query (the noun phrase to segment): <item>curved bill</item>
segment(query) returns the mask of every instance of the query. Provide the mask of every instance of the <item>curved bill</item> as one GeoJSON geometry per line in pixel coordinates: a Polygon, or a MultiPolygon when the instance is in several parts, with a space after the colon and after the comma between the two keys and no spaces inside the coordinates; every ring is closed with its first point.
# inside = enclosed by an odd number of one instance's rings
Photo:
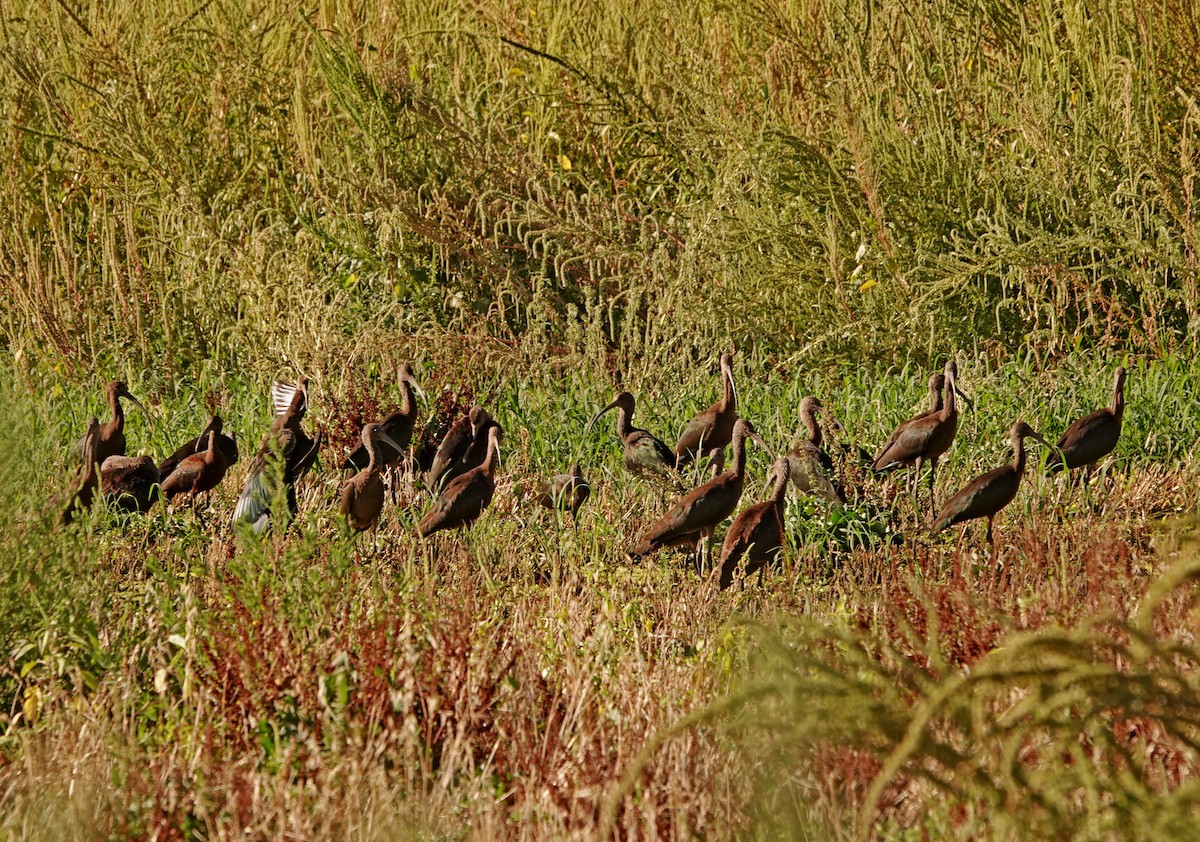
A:
{"type": "Polygon", "coordinates": [[[588,423],[585,428],[585,432],[590,430],[596,421],[607,412],[618,406],[619,400],[615,399],[599,411],[588,423]]]}

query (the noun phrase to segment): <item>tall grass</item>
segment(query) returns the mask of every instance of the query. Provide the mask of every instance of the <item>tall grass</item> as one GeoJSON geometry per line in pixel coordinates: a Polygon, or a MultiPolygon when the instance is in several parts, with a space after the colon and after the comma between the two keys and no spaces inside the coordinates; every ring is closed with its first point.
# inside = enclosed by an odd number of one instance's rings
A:
{"type": "Polygon", "coordinates": [[[1088,346],[1170,350],[1196,328],[1193,187],[1198,24],[1193,4],[1171,0],[1088,3],[882,3],[625,4],[324,4],[312,10],[213,3],[36,5],[10,0],[3,5],[3,201],[10,218],[0,238],[6,343],[13,351],[81,366],[161,363],[177,373],[212,358],[225,367],[272,369],[285,360],[314,368],[343,356],[357,333],[490,336],[550,348],[610,352],[621,369],[701,356],[734,343],[797,362],[928,357],[971,343],[1012,348],[1031,340],[1048,351],[1088,346]]]}

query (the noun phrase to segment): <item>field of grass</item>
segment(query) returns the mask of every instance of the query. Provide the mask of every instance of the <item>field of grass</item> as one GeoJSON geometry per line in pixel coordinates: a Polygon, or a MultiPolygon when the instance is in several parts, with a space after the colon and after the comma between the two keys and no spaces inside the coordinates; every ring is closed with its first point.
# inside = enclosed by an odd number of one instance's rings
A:
{"type": "MultiPolygon", "coordinates": [[[[1187,0],[669,3],[323,2],[313,7],[202,0],[0,2],[0,554],[0,839],[989,838],[1193,838],[1200,822],[1200,618],[1196,613],[1200,305],[1193,191],[1200,82],[1200,11],[1187,0]],[[619,387],[638,395],[637,423],[669,441],[718,394],[716,358],[733,347],[741,409],[777,453],[794,441],[800,398],[816,393],[845,428],[832,439],[872,450],[925,400],[925,378],[953,354],[971,402],[938,480],[938,500],[1006,458],[1005,431],[1020,416],[1053,441],[1072,419],[1108,402],[1113,367],[1130,368],[1124,436],[1087,488],[1041,477],[1035,445],[1027,484],[997,523],[998,557],[990,559],[980,525],[934,537],[913,513],[901,480],[844,469],[859,497],[842,509],[791,496],[783,569],[723,592],[676,552],[633,564],[625,552],[670,496],[623,472],[612,417],[584,428],[619,387]],[[350,537],[335,516],[339,461],[362,423],[394,406],[394,368],[410,360],[429,398],[420,419],[433,427],[478,401],[506,428],[496,501],[472,530],[421,541],[414,530],[430,499],[412,488],[386,507],[378,536],[350,537]],[[110,378],[124,378],[152,415],[129,414],[130,453],[164,456],[219,410],[238,435],[244,459],[212,497],[206,528],[185,510],[124,518],[100,509],[66,530],[55,522],[74,475],[68,455],[110,378]],[[298,522],[257,545],[236,541],[227,524],[248,462],[269,421],[269,382],[303,374],[311,379],[310,425],[330,443],[301,489],[298,522]],[[595,491],[575,523],[528,506],[522,490],[578,460],[595,491]]],[[[762,498],[772,455],[752,447],[744,505],[762,498]]]]}

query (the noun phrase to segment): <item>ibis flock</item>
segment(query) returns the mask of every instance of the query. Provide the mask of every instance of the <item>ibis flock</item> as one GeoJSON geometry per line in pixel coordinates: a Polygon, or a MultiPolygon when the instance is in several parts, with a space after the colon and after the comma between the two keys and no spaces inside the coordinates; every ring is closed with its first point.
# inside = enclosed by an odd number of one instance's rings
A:
{"type": "MultiPolygon", "coordinates": [[[[688,547],[701,570],[707,568],[706,549],[719,524],[736,514],[723,539],[717,564],[719,587],[728,588],[739,572],[746,576],[780,559],[788,541],[784,518],[788,486],[838,506],[848,501],[817,417],[826,411],[818,397],[804,397],[798,417],[808,436],[773,463],[768,497],[737,512],[746,482],[747,446],[770,450],[749,420],[739,416],[731,354],[721,355],[722,397],[689,421],[674,447],[634,424],[635,396],[622,390],[589,421],[588,428],[609,411],[617,410],[616,428],[626,470],[680,496],[632,542],[627,554],[636,560],[668,547],[688,547]],[[708,480],[687,491],[688,467],[704,459],[708,480]],[[727,467],[725,448],[733,451],[727,467]]],[[[503,430],[481,405],[454,421],[425,471],[420,472],[411,448],[418,415],[417,396],[425,397],[409,364],[396,375],[401,399],[395,412],[361,428],[361,445],[344,457],[338,507],[349,529],[358,532],[376,529],[388,494],[403,477],[423,481],[433,501],[416,527],[421,538],[471,525],[482,515],[494,497],[503,430]]],[[[922,520],[921,470],[928,465],[930,530],[935,533],[973,519],[986,518],[986,536],[994,551],[993,519],[1016,496],[1026,465],[1025,441],[1030,438],[1049,449],[1044,468],[1050,473],[1083,469],[1085,475],[1114,448],[1121,433],[1126,369],[1115,370],[1111,403],[1072,423],[1054,447],[1020,418],[1008,430],[1014,458],[1009,463],[981,475],[935,506],[936,468],[956,437],[961,397],[954,360],[929,378],[930,409],[900,423],[873,457],[861,450],[869,475],[907,469],[914,510],[922,520]]],[[[92,417],[74,449],[83,462],[59,521],[67,525],[100,496],[115,510],[147,512],[161,496],[170,505],[183,498],[203,523],[196,501],[216,487],[239,458],[238,444],[215,414],[200,433],[158,464],[148,456],[127,456],[122,397],[146,413],[122,381],[111,381],[105,392],[111,418],[103,423],[92,417]]],[[[276,419],[258,445],[233,512],[234,530],[255,535],[285,525],[297,512],[296,486],[314,463],[322,445],[322,435],[310,436],[302,424],[309,406],[308,379],[302,377],[294,384],[276,383],[271,391],[276,419]]],[[[575,515],[592,491],[579,463],[549,479],[529,498],[544,507],[575,515]]],[[[846,447],[838,454],[843,460],[856,458],[846,447]]]]}

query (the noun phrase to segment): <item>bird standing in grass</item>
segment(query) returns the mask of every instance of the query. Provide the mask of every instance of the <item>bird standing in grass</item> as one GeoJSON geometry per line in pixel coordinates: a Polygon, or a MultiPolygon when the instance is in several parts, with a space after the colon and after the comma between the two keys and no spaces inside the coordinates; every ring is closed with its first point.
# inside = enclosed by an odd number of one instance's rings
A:
{"type": "Polygon", "coordinates": [[[635,475],[657,479],[671,479],[675,465],[675,457],[665,443],[647,431],[633,426],[632,422],[635,409],[635,397],[627,391],[620,391],[613,400],[596,414],[587,425],[589,429],[604,414],[614,408],[618,409],[617,433],[623,444],[623,458],[626,469],[635,475]]]}
{"type": "Polygon", "coordinates": [[[1032,438],[1047,446],[1048,442],[1023,421],[1018,419],[1010,429],[1009,436],[1014,452],[1013,461],[1009,464],[990,471],[978,477],[944,503],[934,520],[932,530],[937,533],[952,525],[982,517],[987,517],[986,540],[993,544],[993,521],[997,513],[1011,502],[1016,496],[1026,463],[1024,441],[1026,437],[1032,438]]]}
{"type": "Polygon", "coordinates": [[[180,494],[189,494],[194,512],[198,495],[209,491],[217,486],[224,477],[229,467],[229,463],[219,443],[219,432],[215,429],[210,429],[207,439],[207,446],[203,451],[193,453],[181,460],[170,474],[161,480],[162,491],[168,502],[180,494]]]}
{"type": "Polygon", "coordinates": [[[341,489],[339,511],[347,520],[352,530],[362,531],[376,526],[383,506],[385,491],[381,473],[387,465],[383,447],[389,447],[389,455],[402,453],[404,448],[386,433],[382,423],[372,423],[364,426],[361,435],[362,445],[368,455],[367,465],[343,484],[341,489]]]}
{"type": "Polygon", "coordinates": [[[308,407],[307,387],[309,378],[301,377],[295,385],[279,382],[272,386],[272,398],[277,416],[272,428],[264,436],[234,511],[233,525],[248,524],[255,535],[262,534],[272,519],[272,507],[278,492],[284,492],[289,522],[297,511],[295,486],[315,461],[320,447],[322,435],[310,438],[301,426],[308,407]]]}
{"type": "Polygon", "coordinates": [[[787,456],[790,478],[799,491],[822,497],[832,502],[845,503],[845,496],[834,480],[834,467],[832,459],[823,448],[823,435],[816,418],[817,411],[823,409],[823,405],[816,397],[808,396],[802,399],[799,412],[800,418],[808,432],[808,438],[799,442],[787,456]]]}
{"type": "MultiPolygon", "coordinates": [[[[149,416],[144,406],[131,394],[123,381],[113,380],[107,384],[105,392],[111,415],[110,420],[100,424],[98,437],[95,443],[93,455],[94,461],[101,465],[111,456],[124,456],[126,452],[126,438],[124,433],[125,415],[120,399],[125,398],[138,407],[143,414],[149,416]]],[[[83,455],[87,433],[73,445],[73,452],[79,456],[83,455]]]]}
{"type": "Polygon", "coordinates": [[[486,458],[482,464],[451,480],[445,487],[434,505],[421,520],[418,529],[421,537],[427,537],[441,530],[452,529],[470,525],[479,517],[490,503],[495,491],[495,471],[498,464],[501,431],[498,425],[493,425],[488,431],[486,458]]]}
{"type": "Polygon", "coordinates": [[[722,353],[720,360],[720,370],[722,377],[723,393],[722,398],[695,416],[686,427],[674,449],[675,465],[681,469],[713,448],[724,448],[730,444],[737,415],[737,400],[733,377],[732,354],[722,353]]]}
{"type": "Polygon", "coordinates": [[[789,459],[781,458],[774,463],[771,489],[767,500],[753,505],[738,514],[723,541],[720,559],[719,587],[723,590],[729,587],[733,580],[739,561],[746,559],[745,576],[750,575],[778,558],[785,544],[784,516],[787,486],[791,472],[789,459]]]}
{"type": "MultiPolygon", "coordinates": [[[[396,467],[411,442],[417,414],[416,393],[424,400],[425,394],[417,382],[411,365],[406,363],[399,370],[397,380],[401,395],[400,407],[378,422],[387,439],[381,438],[380,457],[382,467],[396,467]]],[[[370,457],[365,442],[357,447],[342,464],[342,470],[364,470],[368,465],[370,457]]]]}
{"type": "Polygon", "coordinates": [[[1124,390],[1127,373],[1123,365],[1114,371],[1112,406],[1098,409],[1071,424],[1060,439],[1055,450],[1046,461],[1047,473],[1054,474],[1064,469],[1085,468],[1085,477],[1097,462],[1115,448],[1121,433],[1125,405],[1124,390]]]}
{"type": "Polygon", "coordinates": [[[581,467],[577,462],[570,466],[568,473],[555,475],[548,481],[543,483],[536,499],[539,505],[547,509],[568,511],[573,517],[591,494],[590,485],[583,476],[581,467]]]}
{"type": "Polygon", "coordinates": [[[225,461],[226,470],[238,461],[239,455],[236,440],[232,437],[223,433],[223,421],[220,415],[214,414],[199,436],[186,442],[159,464],[160,481],[165,485],[173,472],[183,460],[199,453],[207,447],[210,433],[216,433],[216,445],[225,461]]]}
{"type": "Polygon", "coordinates": [[[495,424],[486,409],[477,405],[471,407],[467,415],[455,421],[437,448],[432,464],[426,476],[426,483],[434,492],[438,492],[454,479],[479,466],[486,457],[490,430],[495,424]]]}
{"type": "Polygon", "coordinates": [[[751,438],[766,450],[766,445],[746,419],[737,419],[733,434],[733,466],[689,493],[676,502],[669,511],[644,532],[640,540],[631,551],[633,558],[640,558],[664,547],[690,545],[695,545],[697,560],[701,559],[703,547],[717,525],[735,511],[744,487],[746,462],[745,439],[751,438]]]}
{"type": "Polygon", "coordinates": [[[958,418],[956,395],[957,366],[954,360],[948,360],[944,369],[946,397],[942,409],[935,413],[924,414],[902,424],[893,435],[888,446],[881,450],[875,461],[873,468],[877,472],[889,471],[904,466],[915,466],[916,480],[913,488],[915,511],[920,512],[919,496],[920,472],[922,465],[927,462],[930,466],[930,509],[934,504],[934,486],[938,459],[949,449],[957,432],[958,418]]]}

